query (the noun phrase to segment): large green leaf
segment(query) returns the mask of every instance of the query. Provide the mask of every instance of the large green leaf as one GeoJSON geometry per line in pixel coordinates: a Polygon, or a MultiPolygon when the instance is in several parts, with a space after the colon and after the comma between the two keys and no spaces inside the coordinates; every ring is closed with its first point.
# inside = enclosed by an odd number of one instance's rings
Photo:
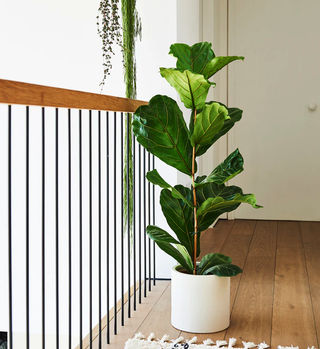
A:
{"type": "MultiPolygon", "coordinates": [[[[173,230],[181,244],[185,246],[190,255],[193,256],[194,246],[194,210],[189,206],[182,200],[173,197],[168,189],[162,189],[160,196],[160,204],[164,215],[170,228],[173,230]]],[[[190,189],[189,189],[180,185],[174,187],[186,198],[191,201],[192,197],[192,193],[190,189]]],[[[200,253],[200,244],[199,244],[201,232],[199,228],[199,231],[197,235],[198,239],[197,247],[197,255],[201,254],[200,253]]]]}
{"type": "Polygon", "coordinates": [[[218,103],[213,103],[209,105],[205,105],[202,111],[197,115],[196,120],[194,126],[193,133],[191,137],[191,146],[202,145],[211,145],[214,136],[220,131],[224,124],[226,120],[230,119],[227,109],[223,106],[218,103]]]}
{"type": "Polygon", "coordinates": [[[221,56],[213,58],[210,62],[207,63],[205,68],[203,72],[203,74],[207,79],[214,75],[217,72],[230,63],[236,60],[244,60],[244,57],[240,56],[221,56]]]}
{"type": "MultiPolygon", "coordinates": [[[[196,156],[200,156],[204,154],[211,146],[213,144],[221,137],[227,133],[234,125],[237,122],[241,119],[243,111],[237,108],[227,108],[224,104],[220,103],[223,106],[228,110],[228,114],[230,118],[224,122],[224,124],[220,131],[215,135],[209,144],[202,145],[198,145],[196,148],[196,156]]],[[[218,103],[216,102],[211,102],[207,104],[209,105],[213,103],[218,103]]],[[[193,122],[191,119],[189,123],[193,122]]],[[[193,119],[193,114],[192,117],[193,119]]]]}
{"type": "Polygon", "coordinates": [[[175,245],[178,250],[182,255],[188,264],[189,267],[192,271],[193,269],[193,262],[191,257],[189,253],[186,248],[182,245],[181,244],[177,244],[175,245]]]}
{"type": "Polygon", "coordinates": [[[183,70],[191,70],[195,72],[203,75],[207,79],[214,75],[217,72],[230,63],[237,60],[244,60],[244,57],[240,56],[223,56],[215,57],[215,55],[211,48],[211,43],[206,42],[203,42],[192,45],[191,47],[185,44],[180,44],[180,43],[171,45],[169,54],[171,54],[177,58],[177,68],[183,70]]]}
{"type": "Polygon", "coordinates": [[[204,275],[211,274],[221,277],[232,277],[238,275],[238,274],[243,272],[243,270],[239,267],[235,265],[231,264],[224,264],[220,265],[217,265],[212,267],[208,269],[204,272],[204,275]]]}
{"type": "MultiPolygon", "coordinates": [[[[160,204],[165,217],[170,227],[175,233],[177,235],[178,239],[187,249],[191,256],[193,248],[192,234],[194,230],[193,221],[193,209],[191,208],[181,200],[173,197],[169,189],[162,189],[160,196],[160,204]]],[[[191,201],[192,195],[191,190],[185,187],[186,198],[191,201]]]]}
{"type": "Polygon", "coordinates": [[[195,207],[194,206],[191,201],[186,198],[180,191],[173,187],[164,180],[160,175],[156,169],[155,169],[151,171],[149,171],[146,175],[146,179],[147,177],[148,181],[156,185],[158,185],[162,188],[167,189],[171,191],[173,197],[181,199],[191,207],[195,207]]]}
{"type": "Polygon", "coordinates": [[[162,229],[158,227],[153,225],[148,225],[150,226],[147,226],[146,232],[150,238],[154,240],[156,242],[165,242],[169,243],[180,244],[180,242],[179,242],[175,239],[168,233],[162,229]]]}
{"type": "Polygon", "coordinates": [[[208,177],[205,176],[201,178],[199,183],[199,177],[195,183],[195,187],[199,189],[204,186],[211,182],[218,184],[222,184],[226,182],[234,177],[243,171],[243,166],[244,160],[238,149],[237,149],[232,153],[221,163],[210,173],[208,177]]]}
{"type": "Polygon", "coordinates": [[[212,84],[200,74],[196,74],[190,71],[186,70],[184,71],[176,69],[168,68],[160,68],[160,72],[161,76],[165,78],[170,84],[179,93],[181,101],[184,103],[185,107],[193,110],[197,110],[201,109],[205,106],[205,102],[209,89],[212,84]]]}
{"type": "Polygon", "coordinates": [[[174,100],[166,96],[157,95],[149,101],[149,105],[140,106],[136,111],[134,115],[133,127],[133,131],[137,138],[138,142],[150,152],[169,165],[190,176],[192,172],[192,147],[190,143],[188,130],[184,119],[182,113],[177,104],[174,100]]]}
{"type": "Polygon", "coordinates": [[[203,72],[206,67],[207,63],[211,61],[215,57],[214,53],[211,48],[212,44],[207,42],[200,42],[202,43],[197,43],[190,47],[189,45],[179,43],[171,45],[169,54],[170,54],[177,58],[176,67],[181,70],[190,70],[194,72],[199,74],[203,74],[203,72]]]}
{"type": "Polygon", "coordinates": [[[178,251],[178,249],[173,246],[169,243],[165,242],[156,242],[160,249],[161,249],[172,257],[191,274],[192,272],[192,268],[190,268],[189,264],[185,259],[182,254],[178,251]]]}
{"type": "Polygon", "coordinates": [[[153,170],[148,172],[147,171],[146,177],[148,180],[148,181],[165,189],[172,189],[172,186],[165,181],[160,175],[156,169],[153,170]]]}
{"type": "Polygon", "coordinates": [[[156,242],[164,251],[168,253],[174,258],[183,266],[188,270],[193,268],[193,263],[191,258],[187,250],[184,246],[180,244],[180,242],[176,240],[168,233],[162,229],[156,226],[149,225],[146,230],[148,236],[156,242]],[[175,244],[175,247],[174,247],[169,244],[175,244]],[[188,266],[188,268],[185,267],[188,266]]]}
{"type": "Polygon", "coordinates": [[[197,274],[203,274],[205,275],[206,270],[213,267],[214,266],[222,264],[231,264],[233,260],[229,257],[219,253],[211,253],[206,255],[201,259],[201,260],[197,270],[197,274]]]}
{"type": "Polygon", "coordinates": [[[197,190],[197,201],[200,206],[197,211],[198,225],[200,230],[202,231],[208,228],[221,214],[226,212],[230,212],[234,210],[242,203],[247,203],[251,204],[255,208],[259,208],[263,207],[256,204],[256,199],[254,194],[243,194],[242,189],[236,186],[230,186],[228,187],[223,184],[219,185],[215,183],[210,183],[202,188],[197,190]]]}

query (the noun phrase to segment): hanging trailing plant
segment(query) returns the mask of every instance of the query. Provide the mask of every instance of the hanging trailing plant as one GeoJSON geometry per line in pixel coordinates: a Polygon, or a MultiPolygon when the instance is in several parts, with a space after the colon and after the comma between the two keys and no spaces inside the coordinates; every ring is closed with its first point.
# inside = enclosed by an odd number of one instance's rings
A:
{"type": "Polygon", "coordinates": [[[98,33],[101,38],[102,42],[102,47],[103,69],[104,67],[103,75],[103,79],[100,84],[103,88],[107,75],[110,75],[110,71],[112,68],[111,60],[113,55],[115,54],[114,50],[114,46],[117,45],[122,49],[121,30],[119,11],[119,0],[101,0],[98,11],[100,14],[97,15],[97,19],[98,33]]]}
{"type": "MultiPolygon", "coordinates": [[[[136,0],[122,0],[122,17],[123,39],[123,51],[124,73],[124,79],[126,87],[126,97],[133,99],[137,98],[136,91],[136,69],[135,46],[135,40],[139,37],[141,41],[141,21],[136,9],[136,0]]],[[[124,183],[129,182],[129,193],[133,193],[133,165],[132,142],[133,142],[132,135],[132,126],[131,128],[132,115],[128,113],[126,116],[126,122],[129,122],[129,137],[127,137],[127,129],[126,127],[125,148],[125,156],[124,179],[124,183]]],[[[124,214],[125,220],[129,225],[131,232],[132,230],[133,214],[133,195],[129,195],[126,187],[125,186],[124,195],[124,214]],[[129,204],[129,212],[128,209],[128,202],[129,204]]]]}
{"type": "MultiPolygon", "coordinates": [[[[136,99],[136,69],[135,46],[135,40],[139,37],[141,41],[141,21],[136,8],[136,0],[121,0],[121,7],[122,27],[119,21],[119,0],[101,0],[99,10],[101,17],[98,14],[97,18],[98,32],[102,40],[104,75],[101,84],[103,87],[107,76],[112,68],[111,59],[114,54],[113,46],[118,44],[121,48],[123,57],[124,77],[126,98],[136,99]]],[[[127,137],[127,127],[126,130],[124,150],[125,154],[124,165],[124,202],[123,207],[125,222],[129,224],[130,230],[132,232],[133,212],[133,195],[128,195],[127,186],[127,181],[129,181],[129,193],[132,193],[133,187],[133,166],[132,143],[131,114],[126,114],[126,123],[129,122],[129,137],[127,137]],[[129,202],[129,212],[128,209],[128,200],[129,202]]]]}

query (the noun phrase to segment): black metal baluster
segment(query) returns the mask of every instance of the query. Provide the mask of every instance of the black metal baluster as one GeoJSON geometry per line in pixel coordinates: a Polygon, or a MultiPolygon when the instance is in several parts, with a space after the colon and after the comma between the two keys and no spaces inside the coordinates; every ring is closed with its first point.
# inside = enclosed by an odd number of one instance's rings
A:
{"type": "Polygon", "coordinates": [[[117,215],[116,216],[117,211],[116,206],[117,202],[116,197],[117,197],[116,182],[116,157],[117,153],[116,148],[116,134],[117,129],[116,124],[116,112],[114,112],[114,334],[117,334],[117,246],[116,242],[117,234],[117,223],[116,225],[117,215]]]}
{"type": "Polygon", "coordinates": [[[98,115],[98,193],[99,201],[98,205],[99,225],[99,231],[98,244],[99,252],[98,250],[99,258],[98,256],[99,262],[99,349],[103,348],[102,347],[102,338],[101,334],[102,330],[101,317],[102,319],[101,302],[101,290],[102,286],[101,279],[102,275],[101,264],[101,113],[99,110],[98,115]]]}
{"type": "Polygon", "coordinates": [[[144,147],[143,155],[144,153],[143,160],[143,175],[144,199],[143,203],[144,213],[143,215],[144,219],[143,231],[144,237],[144,297],[148,296],[147,295],[147,255],[146,257],[147,252],[147,248],[146,233],[145,228],[146,230],[146,176],[145,178],[146,170],[146,151],[144,147]]]}
{"type": "MultiPolygon", "coordinates": [[[[153,281],[154,287],[156,284],[156,264],[155,251],[155,247],[156,245],[154,240],[153,242],[153,272],[154,278],[153,276],[153,281]]],[[[155,185],[153,185],[153,206],[152,204],[153,210],[153,225],[155,225],[155,185]]],[[[153,160],[153,164],[152,168],[155,169],[155,157],[154,154],[152,158],[153,160]]]]}
{"type": "Polygon", "coordinates": [[[89,345],[90,349],[92,348],[92,312],[92,112],[93,111],[89,110],[89,323],[90,329],[89,338],[90,342],[89,345]]]}
{"type": "Polygon", "coordinates": [[[123,215],[124,209],[124,199],[123,201],[124,193],[124,183],[123,185],[124,177],[124,168],[123,164],[124,160],[123,147],[124,142],[123,131],[123,118],[124,116],[122,112],[121,115],[121,325],[124,326],[124,213],[123,215]]]}
{"type": "Polygon", "coordinates": [[[130,126],[130,121],[129,114],[127,114],[127,184],[126,182],[127,188],[127,224],[128,252],[128,259],[127,263],[128,271],[128,318],[132,317],[131,316],[131,300],[130,283],[131,279],[130,266],[130,183],[129,179],[130,171],[129,163],[130,151],[129,151],[131,147],[129,134],[130,130],[129,128],[130,126]]]}
{"type": "Polygon", "coordinates": [[[59,131],[59,115],[58,108],[56,108],[56,128],[55,143],[56,147],[55,151],[56,151],[55,157],[56,174],[55,172],[56,178],[55,177],[56,182],[55,206],[56,234],[56,290],[56,348],[59,349],[59,182],[58,178],[59,174],[59,131]]]}
{"type": "Polygon", "coordinates": [[[132,143],[133,149],[133,194],[132,192],[133,198],[133,274],[134,288],[133,293],[134,291],[134,303],[133,308],[135,312],[136,310],[136,206],[135,208],[136,200],[135,196],[136,194],[136,174],[135,176],[136,170],[136,163],[135,159],[136,159],[135,138],[133,134],[133,145],[132,143]]]}
{"type": "MultiPolygon", "coordinates": [[[[149,258],[148,262],[149,280],[149,291],[151,291],[151,240],[148,236],[148,248],[149,258]]],[[[148,225],[152,224],[151,223],[151,184],[148,180],[148,225]]],[[[148,172],[150,171],[151,167],[151,157],[149,151],[148,153],[148,172]]]]}
{"type": "Polygon", "coordinates": [[[45,349],[45,109],[43,106],[42,111],[42,349],[45,349]]]}
{"type": "Polygon", "coordinates": [[[12,179],[11,175],[12,171],[12,151],[11,144],[12,132],[12,128],[11,121],[12,113],[11,104],[8,107],[8,282],[9,290],[8,288],[9,294],[9,332],[8,337],[9,345],[9,349],[13,349],[13,325],[12,292],[12,179]]]}
{"type": "Polygon", "coordinates": [[[83,349],[82,337],[83,317],[83,309],[82,300],[83,296],[82,289],[82,280],[83,282],[82,267],[83,263],[82,258],[82,112],[83,111],[79,110],[79,341],[80,349],[83,349]]]}
{"type": "Polygon", "coordinates": [[[107,183],[106,188],[106,251],[107,255],[106,262],[107,286],[106,284],[107,297],[106,301],[107,309],[107,344],[110,344],[110,326],[109,321],[110,323],[109,313],[110,307],[109,294],[110,284],[109,280],[110,274],[109,269],[110,271],[109,265],[110,261],[109,250],[110,249],[109,244],[109,114],[107,111],[106,116],[106,152],[107,156],[106,163],[107,183]]]}
{"type": "Polygon", "coordinates": [[[29,108],[27,105],[26,110],[26,348],[29,349],[30,347],[30,326],[29,322],[30,314],[30,289],[29,280],[30,276],[29,271],[29,108]]]}
{"type": "Polygon", "coordinates": [[[141,293],[142,293],[141,289],[142,283],[141,284],[142,272],[141,273],[142,266],[142,249],[141,232],[142,228],[141,223],[141,215],[142,217],[141,210],[141,179],[142,181],[141,174],[141,146],[139,143],[139,178],[138,176],[139,184],[139,220],[138,218],[139,222],[139,304],[141,304],[141,293]]]}
{"type": "Polygon", "coordinates": [[[68,245],[69,249],[68,253],[69,261],[69,339],[68,337],[69,343],[69,349],[71,349],[72,345],[72,241],[71,220],[72,216],[71,215],[71,174],[71,122],[71,111],[72,110],[68,109],[68,183],[68,210],[69,215],[68,219],[69,229],[69,240],[68,245]]]}

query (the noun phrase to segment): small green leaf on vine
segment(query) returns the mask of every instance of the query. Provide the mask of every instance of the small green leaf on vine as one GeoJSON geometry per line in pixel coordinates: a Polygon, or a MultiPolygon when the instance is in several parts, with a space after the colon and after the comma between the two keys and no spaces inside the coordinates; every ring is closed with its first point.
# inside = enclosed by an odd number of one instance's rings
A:
{"type": "Polygon", "coordinates": [[[116,44],[122,49],[122,40],[120,20],[119,11],[119,0],[101,0],[98,11],[100,12],[97,18],[98,33],[101,38],[102,42],[103,60],[104,74],[102,82],[101,81],[100,86],[104,87],[106,76],[110,74],[110,70],[112,69],[111,58],[114,54],[113,45],[116,44]]]}

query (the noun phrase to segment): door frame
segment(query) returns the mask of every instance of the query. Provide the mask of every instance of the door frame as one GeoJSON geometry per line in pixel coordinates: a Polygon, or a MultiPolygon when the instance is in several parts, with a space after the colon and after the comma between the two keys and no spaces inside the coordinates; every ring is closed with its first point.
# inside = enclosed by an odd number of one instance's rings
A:
{"type": "MultiPolygon", "coordinates": [[[[228,26],[227,33],[227,47],[228,45],[227,55],[236,55],[234,51],[235,35],[235,25],[234,27],[235,19],[235,0],[227,0],[227,28],[228,26]]],[[[228,106],[235,106],[235,65],[231,64],[227,66],[227,94],[228,106]]],[[[228,154],[235,149],[235,128],[233,127],[228,131],[227,138],[227,144],[228,154]]],[[[235,220],[235,211],[233,211],[228,213],[228,220],[235,220]]],[[[235,178],[228,181],[228,185],[235,185],[235,178]]]]}

